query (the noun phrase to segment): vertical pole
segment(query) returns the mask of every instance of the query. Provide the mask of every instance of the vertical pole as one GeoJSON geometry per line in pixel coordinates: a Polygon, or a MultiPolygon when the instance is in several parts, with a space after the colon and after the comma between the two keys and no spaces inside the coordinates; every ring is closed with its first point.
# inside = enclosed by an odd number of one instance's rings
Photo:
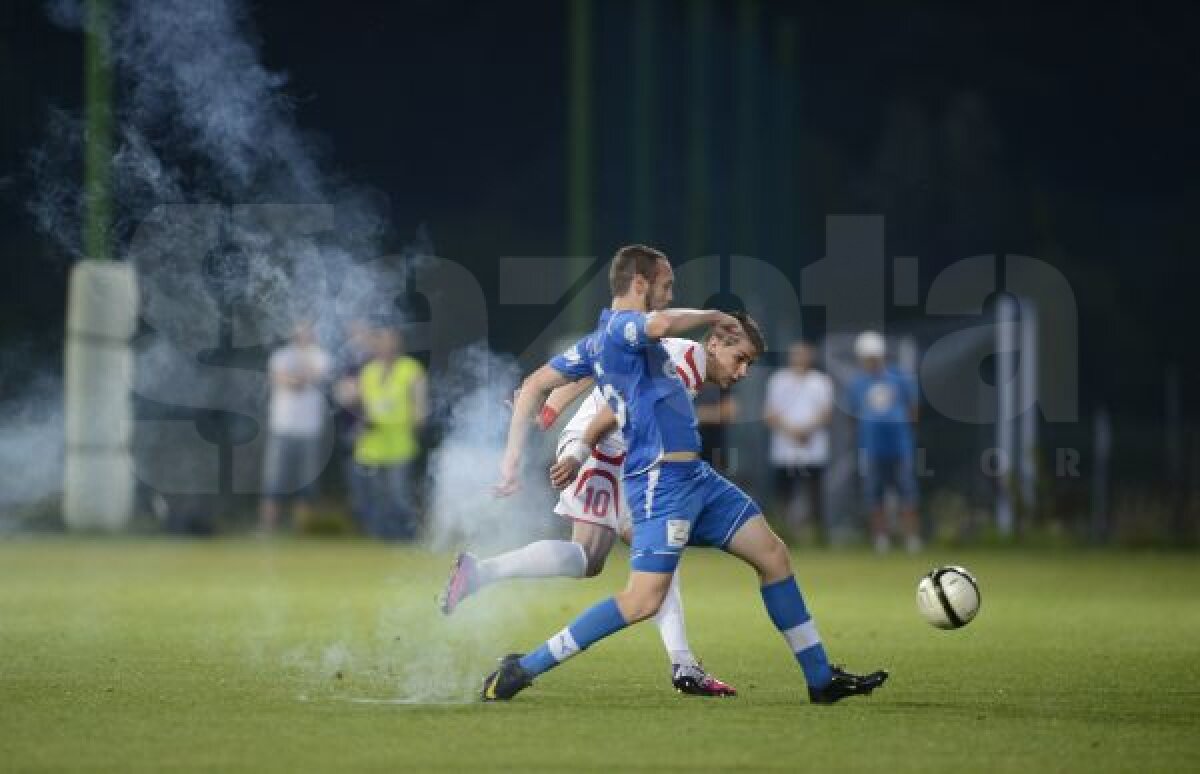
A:
{"type": "Polygon", "coordinates": [[[654,146],[654,113],[653,108],[655,93],[655,5],[653,0],[637,0],[635,4],[634,31],[634,75],[633,92],[634,96],[633,157],[633,237],[635,241],[651,243],[655,240],[654,228],[652,158],[654,146]]]}
{"type": "MultiPolygon", "coordinates": [[[[567,68],[568,72],[567,161],[567,247],[568,275],[573,281],[585,272],[593,253],[592,234],[593,189],[592,170],[593,155],[591,126],[592,118],[591,32],[592,12],[590,0],[569,0],[567,18],[567,68]]],[[[590,321],[589,303],[572,303],[569,319],[574,331],[586,330],[590,321]]]]}
{"type": "Polygon", "coordinates": [[[1107,540],[1111,531],[1109,515],[1109,464],[1112,442],[1111,422],[1107,411],[1102,405],[1093,415],[1092,443],[1093,457],[1092,463],[1091,536],[1094,543],[1101,543],[1107,540]]]}
{"type": "Polygon", "coordinates": [[[688,259],[702,255],[709,247],[709,233],[706,227],[709,220],[709,103],[707,68],[712,8],[710,0],[694,0],[688,6],[689,69],[687,90],[689,99],[688,118],[689,128],[687,185],[688,189],[688,226],[687,233],[688,259]]]}
{"type": "Polygon", "coordinates": [[[1020,304],[1020,333],[1021,337],[1020,358],[1021,406],[1026,407],[1021,416],[1021,448],[1020,467],[1021,491],[1024,511],[1031,514],[1036,513],[1038,466],[1038,435],[1037,408],[1039,367],[1037,310],[1032,299],[1024,298],[1020,304]]]}
{"type": "Polygon", "coordinates": [[[112,215],[110,193],[111,174],[112,96],[112,64],[111,60],[109,0],[86,0],[86,17],[84,28],[85,145],[84,154],[84,195],[85,209],[82,239],[84,256],[97,260],[107,260],[112,256],[109,235],[112,215]]]}
{"type": "Polygon", "coordinates": [[[756,0],[740,0],[738,7],[737,36],[736,167],[734,178],[736,182],[735,195],[735,242],[732,253],[760,257],[756,224],[760,179],[757,161],[759,145],[756,133],[759,123],[757,114],[759,7],[756,0]]]}
{"type": "Polygon", "coordinates": [[[775,92],[773,101],[776,117],[772,155],[774,168],[772,174],[775,181],[773,196],[771,227],[775,235],[770,248],[774,254],[770,258],[785,272],[790,272],[798,248],[796,223],[798,219],[796,156],[794,150],[797,139],[796,100],[797,25],[794,19],[786,19],[779,24],[776,31],[775,92]]]}
{"type": "Polygon", "coordinates": [[[1165,467],[1167,475],[1167,495],[1170,525],[1168,538],[1173,541],[1185,542],[1187,536],[1186,517],[1186,495],[1183,484],[1184,475],[1183,450],[1183,429],[1184,425],[1179,366],[1173,363],[1166,367],[1164,375],[1165,393],[1164,415],[1165,419],[1165,467]]]}
{"type": "Polygon", "coordinates": [[[1013,535],[1015,522],[1011,492],[1011,474],[1015,449],[1015,422],[1016,324],[1016,303],[1012,298],[1004,297],[996,303],[996,377],[998,405],[996,431],[996,523],[998,534],[1007,537],[1013,535]]]}

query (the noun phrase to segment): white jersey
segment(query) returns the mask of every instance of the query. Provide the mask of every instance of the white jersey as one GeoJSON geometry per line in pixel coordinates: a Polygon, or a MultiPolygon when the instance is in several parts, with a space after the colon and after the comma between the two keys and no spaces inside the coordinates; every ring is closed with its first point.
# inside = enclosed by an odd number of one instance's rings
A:
{"type": "MultiPolygon", "coordinates": [[[[619,430],[615,429],[598,442],[592,453],[583,463],[574,482],[560,493],[555,512],[569,519],[597,524],[616,531],[629,517],[621,486],[622,470],[625,454],[625,443],[619,430]]],[[[706,370],[706,354],[702,345],[689,339],[668,338],[661,341],[676,368],[675,372],[694,401],[704,381],[706,370]]],[[[586,429],[599,410],[607,404],[597,388],[586,397],[559,437],[556,453],[560,458],[568,444],[582,437],[586,429]]]]}
{"type": "MultiPolygon", "coordinates": [[[[800,376],[788,367],[774,372],[768,381],[765,403],[767,411],[777,416],[789,426],[810,426],[833,407],[833,388],[831,378],[822,372],[810,369],[800,376]]],[[[830,442],[827,428],[823,426],[815,429],[803,444],[784,432],[772,432],[769,456],[771,464],[778,467],[797,466],[824,466],[829,462],[830,442]]]]}
{"type": "Polygon", "coordinates": [[[332,363],[330,356],[318,346],[299,347],[288,345],[274,352],[268,360],[269,374],[306,375],[308,381],[302,387],[289,387],[272,385],[269,399],[268,426],[271,433],[291,437],[317,437],[322,433],[329,406],[320,386],[329,376],[332,363]]]}
{"type": "MultiPolygon", "coordinates": [[[[663,338],[661,342],[675,366],[676,375],[682,381],[693,401],[703,385],[706,374],[706,351],[700,343],[684,338],[663,338]]],[[[587,395],[560,435],[557,450],[559,457],[570,441],[582,438],[587,427],[602,407],[607,405],[598,387],[587,395]]],[[[625,454],[625,442],[619,430],[614,430],[599,441],[595,448],[607,456],[616,457],[625,454]]]]}

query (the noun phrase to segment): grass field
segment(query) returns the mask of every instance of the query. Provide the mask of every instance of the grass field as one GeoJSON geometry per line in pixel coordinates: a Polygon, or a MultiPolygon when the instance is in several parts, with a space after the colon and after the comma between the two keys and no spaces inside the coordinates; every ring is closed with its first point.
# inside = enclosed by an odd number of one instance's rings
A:
{"type": "Polygon", "coordinates": [[[797,668],[762,612],[750,573],[733,561],[709,552],[693,552],[685,563],[684,592],[694,647],[713,671],[742,689],[737,700],[699,700],[670,693],[664,658],[651,627],[625,632],[550,674],[509,704],[481,705],[471,701],[479,679],[505,651],[531,647],[623,581],[623,556],[598,580],[521,583],[472,599],[450,620],[435,613],[433,600],[449,558],[361,542],[8,541],[0,544],[0,770],[414,770],[484,768],[567,770],[769,769],[931,771],[1200,770],[1200,561],[1188,555],[945,553],[882,559],[858,553],[803,553],[796,556],[801,581],[833,656],[853,667],[888,666],[894,678],[877,696],[825,708],[807,705],[797,668]],[[914,581],[930,564],[963,562],[979,576],[985,604],[978,620],[959,632],[938,632],[917,619],[913,601],[914,581]]]}

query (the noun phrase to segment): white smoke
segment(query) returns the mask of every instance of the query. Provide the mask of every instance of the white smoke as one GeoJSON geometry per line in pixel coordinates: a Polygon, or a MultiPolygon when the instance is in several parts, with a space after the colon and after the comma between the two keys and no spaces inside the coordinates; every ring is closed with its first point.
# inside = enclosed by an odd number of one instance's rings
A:
{"type": "MultiPolygon", "coordinates": [[[[479,344],[452,358],[453,370],[439,379],[438,403],[445,415],[446,433],[430,461],[431,506],[429,515],[428,538],[435,551],[466,545],[474,550],[488,551],[524,543],[544,530],[553,501],[545,484],[532,483],[511,497],[498,499],[491,492],[499,477],[499,465],[511,415],[508,406],[520,373],[514,360],[495,355],[479,344]]],[[[537,447],[527,451],[535,462],[540,460],[537,447]]]]}
{"type": "MultiPolygon", "coordinates": [[[[110,58],[114,85],[110,239],[115,257],[138,268],[143,328],[137,342],[137,395],[163,407],[225,411],[262,419],[267,382],[252,360],[285,336],[298,316],[314,321],[328,344],[338,340],[347,316],[404,315],[394,299],[371,289],[396,287],[396,279],[433,255],[427,234],[394,260],[380,260],[389,228],[385,197],[344,180],[326,159],[319,144],[297,127],[285,76],[261,64],[249,15],[240,0],[113,0],[109,12],[110,58]],[[186,368],[163,368],[163,363],[186,364],[186,368]]],[[[79,115],[58,108],[50,113],[43,144],[30,153],[27,207],[38,226],[70,259],[86,258],[80,238],[87,194],[80,180],[86,130],[79,115]]],[[[45,412],[5,394],[3,432],[7,446],[46,449],[61,447],[61,421],[32,424],[21,418],[45,412]]],[[[157,457],[178,435],[163,435],[165,424],[143,420],[138,422],[134,445],[140,458],[157,457]]],[[[54,0],[45,6],[50,19],[65,27],[82,30],[88,22],[81,0],[54,0]]],[[[208,455],[216,450],[207,440],[196,449],[179,449],[180,454],[208,455]]],[[[62,470],[46,464],[47,485],[53,492],[62,470]]],[[[21,500],[29,493],[6,485],[0,499],[21,500]]],[[[203,492],[210,482],[197,478],[186,490],[203,492]]],[[[57,387],[48,402],[62,399],[57,387]]]]}
{"type": "MultiPolygon", "coordinates": [[[[5,471],[0,489],[0,535],[22,530],[57,507],[57,494],[60,490],[63,472],[61,464],[64,448],[64,423],[61,403],[62,385],[55,377],[37,373],[13,394],[4,396],[0,403],[0,470],[5,471]]],[[[0,364],[18,354],[19,350],[0,359],[0,364]]]]}
{"type": "MultiPolygon", "coordinates": [[[[389,228],[383,197],[343,180],[295,122],[285,74],[270,71],[260,62],[247,12],[238,0],[114,0],[111,9],[111,53],[115,87],[111,240],[117,257],[138,266],[144,329],[138,341],[135,393],[168,408],[228,410],[254,416],[266,383],[245,358],[214,364],[204,358],[216,348],[258,348],[278,340],[298,311],[317,322],[319,331],[335,328],[348,316],[369,317],[381,303],[394,313],[397,298],[384,293],[434,254],[425,232],[397,260],[379,260],[389,228]]],[[[492,590],[446,620],[429,598],[383,605],[374,637],[354,636],[350,627],[331,625],[329,635],[286,649],[281,639],[289,614],[269,588],[258,607],[271,612],[247,624],[248,657],[294,675],[305,697],[368,698],[406,702],[461,701],[473,698],[483,665],[496,655],[497,630],[521,620],[518,588],[492,590]]],[[[519,496],[502,501],[492,497],[517,367],[478,346],[450,359],[450,372],[433,374],[435,415],[444,421],[444,439],[430,462],[431,499],[427,523],[427,542],[438,550],[467,547],[480,551],[514,547],[546,531],[552,500],[546,485],[531,485],[519,496]]],[[[30,156],[34,191],[27,206],[38,224],[73,259],[85,257],[79,237],[86,196],[78,179],[83,143],[83,122],[64,110],[51,115],[45,144],[30,156]]],[[[79,0],[53,0],[47,12],[63,26],[79,28],[86,22],[79,0]]],[[[0,447],[0,455],[34,442],[61,444],[61,429],[50,425],[35,441],[24,439],[0,447]]],[[[138,422],[137,445],[157,449],[173,441],[155,438],[155,425],[138,422]]],[[[178,464],[188,449],[167,449],[178,464]]],[[[174,475],[191,466],[171,464],[174,475]]]]}

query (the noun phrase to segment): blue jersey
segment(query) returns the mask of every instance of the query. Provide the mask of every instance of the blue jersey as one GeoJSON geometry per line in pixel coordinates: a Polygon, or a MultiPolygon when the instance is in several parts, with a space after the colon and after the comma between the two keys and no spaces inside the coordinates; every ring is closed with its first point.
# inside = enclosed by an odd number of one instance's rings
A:
{"type": "Polygon", "coordinates": [[[666,349],[659,341],[647,337],[645,329],[647,315],[642,312],[606,309],[601,313],[597,329],[570,348],[550,361],[551,367],[573,380],[593,375],[608,404],[615,414],[627,447],[625,475],[636,475],[652,467],[664,453],[684,451],[697,453],[702,449],[697,419],[688,391],[666,349]]]}
{"type": "Polygon", "coordinates": [[[858,444],[867,454],[875,457],[892,458],[907,456],[913,454],[913,439],[910,424],[911,411],[915,408],[917,400],[916,386],[911,378],[891,367],[886,367],[879,373],[864,372],[854,379],[848,391],[850,413],[858,420],[858,444]]]}

